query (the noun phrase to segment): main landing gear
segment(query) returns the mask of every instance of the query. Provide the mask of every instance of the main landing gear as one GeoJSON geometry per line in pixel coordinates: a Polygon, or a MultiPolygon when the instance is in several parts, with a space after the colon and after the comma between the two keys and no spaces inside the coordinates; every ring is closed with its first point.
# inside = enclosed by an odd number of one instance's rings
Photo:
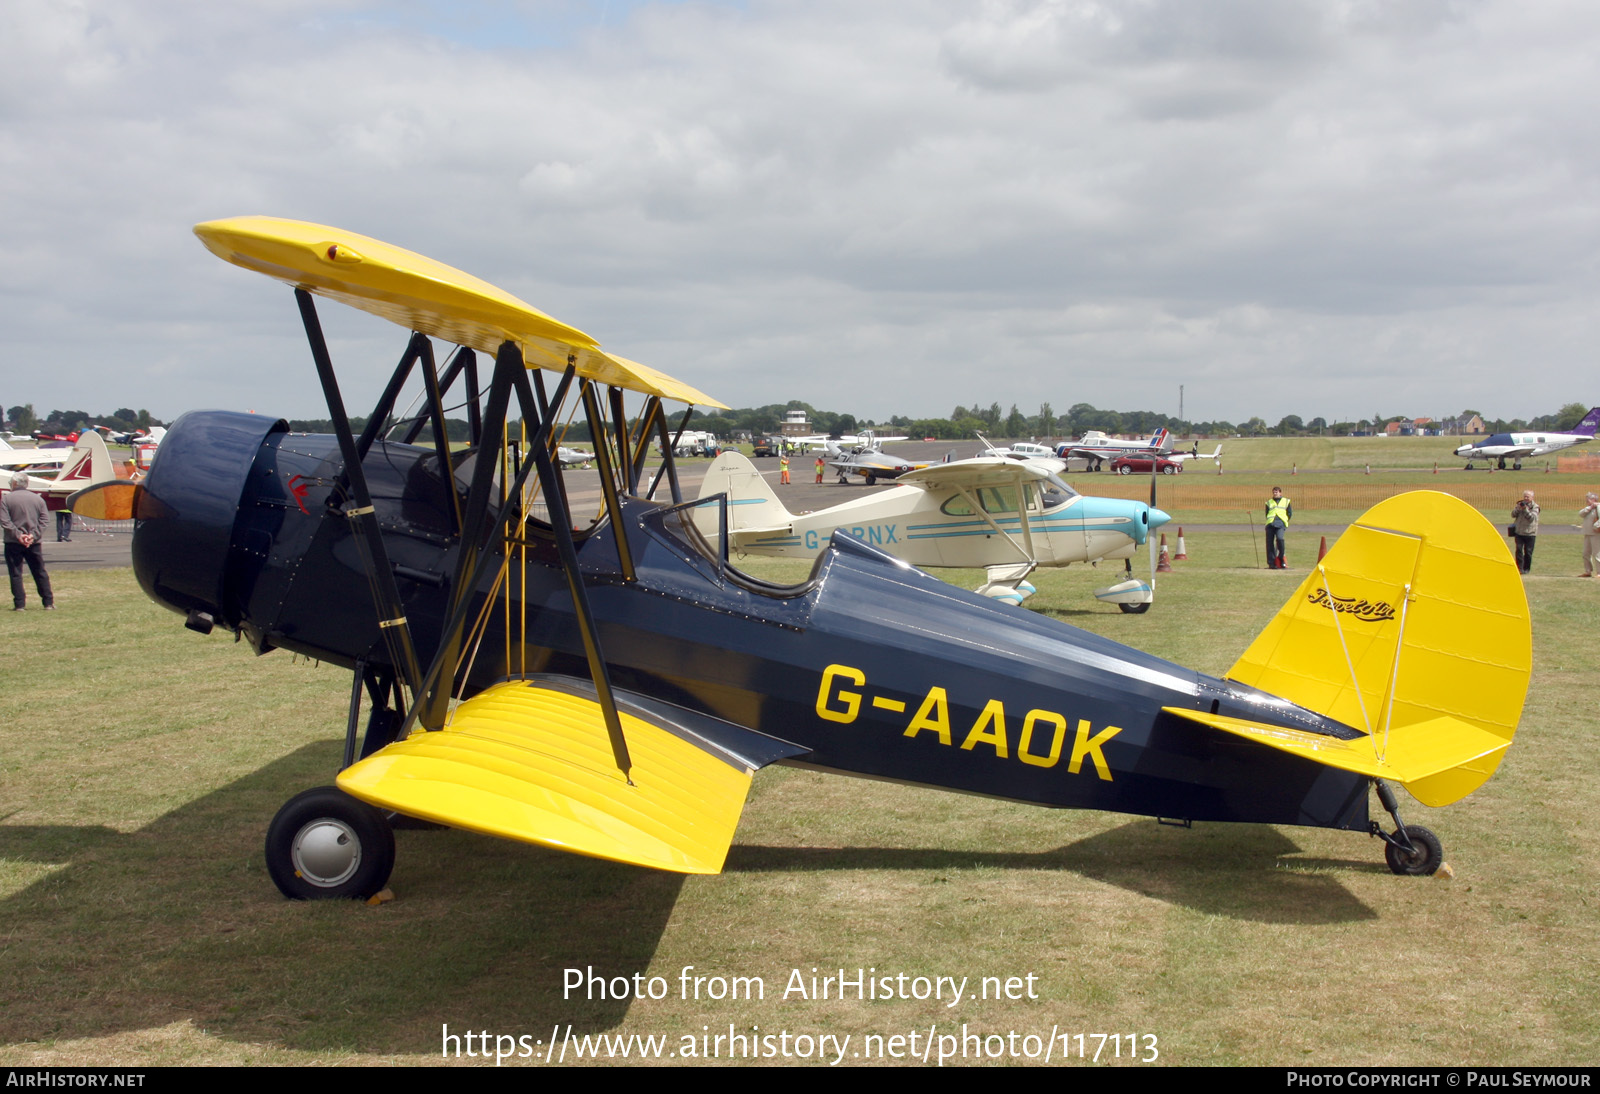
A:
{"type": "Polygon", "coordinates": [[[1410,876],[1432,876],[1443,863],[1443,850],[1441,841],[1432,831],[1424,827],[1404,825],[1398,813],[1398,805],[1392,789],[1383,780],[1374,780],[1380,801],[1395,821],[1396,831],[1392,834],[1384,833],[1376,820],[1370,823],[1370,834],[1385,840],[1385,856],[1388,867],[1395,875],[1410,876]]]}
{"type": "Polygon", "coordinates": [[[291,899],[369,898],[384,889],[395,862],[395,843],[392,829],[385,814],[330,785],[305,791],[286,803],[271,822],[266,839],[267,869],[280,890],[291,899]]]}
{"type": "MultiPolygon", "coordinates": [[[[268,828],[264,850],[268,872],[282,893],[292,899],[367,899],[385,888],[396,861],[392,816],[350,796],[334,786],[322,786],[299,793],[281,808],[268,828]]],[[[393,673],[358,662],[354,676],[342,768],[355,762],[360,709],[363,687],[371,698],[371,708],[360,752],[362,758],[393,741],[401,724],[401,694],[393,673]]]]}

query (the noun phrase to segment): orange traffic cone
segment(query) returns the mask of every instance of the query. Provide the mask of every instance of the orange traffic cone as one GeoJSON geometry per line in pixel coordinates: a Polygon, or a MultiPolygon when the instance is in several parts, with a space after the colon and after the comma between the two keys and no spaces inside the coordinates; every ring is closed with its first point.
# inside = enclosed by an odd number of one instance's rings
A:
{"type": "Polygon", "coordinates": [[[1168,552],[1166,541],[1166,536],[1163,532],[1161,536],[1159,561],[1157,567],[1157,572],[1172,572],[1168,552]]]}
{"type": "Polygon", "coordinates": [[[1188,560],[1183,529],[1180,525],[1177,534],[1177,550],[1175,555],[1173,556],[1174,560],[1188,560]]]}
{"type": "Polygon", "coordinates": [[[1324,534],[1321,538],[1317,561],[1321,563],[1326,555],[1327,549],[1326,537],[1324,534]]]}

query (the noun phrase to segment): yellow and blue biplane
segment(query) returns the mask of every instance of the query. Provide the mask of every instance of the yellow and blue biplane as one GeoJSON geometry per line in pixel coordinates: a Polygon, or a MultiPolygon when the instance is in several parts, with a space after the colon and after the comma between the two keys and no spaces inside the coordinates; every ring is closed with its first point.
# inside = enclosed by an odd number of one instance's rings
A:
{"type": "Polygon", "coordinates": [[[803,582],[781,586],[744,573],[730,562],[727,498],[713,499],[714,521],[679,489],[668,404],[721,405],[684,383],[601,349],[593,338],[460,271],[376,240],[322,225],[252,216],[198,225],[197,235],[218,257],[291,286],[335,432],[295,435],[281,419],[220,411],[188,413],[171,427],[145,483],[96,487],[73,506],[136,516],[133,563],[141,587],[200,633],[221,627],[260,651],[292,650],[353,670],[343,765],[335,783],[291,798],[268,828],[266,862],[281,891],[294,898],[366,896],[384,887],[394,865],[393,820],[404,816],[665,870],[713,874],[723,867],[754,771],[778,762],[1052,806],[1110,810],[1176,820],[1312,825],[1379,835],[1396,874],[1428,874],[1441,864],[1439,839],[1401,821],[1395,783],[1431,806],[1474,792],[1493,772],[1513,740],[1530,674],[1530,619],[1519,576],[1497,531],[1456,498],[1413,493],[1380,504],[1354,523],[1223,678],[1214,678],[948,585],[849,535],[834,534],[803,582]],[[318,296],[373,312],[412,333],[362,431],[352,429],[317,313],[318,296]],[[556,454],[568,414],[587,420],[597,472],[563,471],[556,454]],[[471,444],[447,442],[446,410],[465,406],[471,444]],[[1368,817],[1373,786],[1394,830],[1368,817]],[[1493,658],[1476,637],[1493,628],[1493,658]],[[434,339],[457,347],[441,362],[434,339]]]}

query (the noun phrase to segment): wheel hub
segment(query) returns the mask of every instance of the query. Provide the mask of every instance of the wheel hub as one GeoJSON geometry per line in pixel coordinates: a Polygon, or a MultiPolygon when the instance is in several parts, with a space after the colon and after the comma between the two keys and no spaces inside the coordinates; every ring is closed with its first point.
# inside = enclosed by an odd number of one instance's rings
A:
{"type": "Polygon", "coordinates": [[[361,863],[360,839],[350,826],[335,818],[320,818],[303,826],[296,835],[291,850],[291,857],[296,873],[312,885],[329,888],[338,886],[355,874],[361,863]]]}

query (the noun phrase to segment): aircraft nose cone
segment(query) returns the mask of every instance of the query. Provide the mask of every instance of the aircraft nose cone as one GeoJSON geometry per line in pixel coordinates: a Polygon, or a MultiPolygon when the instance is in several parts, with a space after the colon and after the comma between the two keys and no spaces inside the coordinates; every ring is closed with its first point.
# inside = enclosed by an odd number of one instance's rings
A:
{"type": "Polygon", "coordinates": [[[1149,518],[1148,527],[1153,530],[1158,528],[1170,522],[1172,518],[1168,513],[1156,508],[1149,509],[1149,518]]]}

